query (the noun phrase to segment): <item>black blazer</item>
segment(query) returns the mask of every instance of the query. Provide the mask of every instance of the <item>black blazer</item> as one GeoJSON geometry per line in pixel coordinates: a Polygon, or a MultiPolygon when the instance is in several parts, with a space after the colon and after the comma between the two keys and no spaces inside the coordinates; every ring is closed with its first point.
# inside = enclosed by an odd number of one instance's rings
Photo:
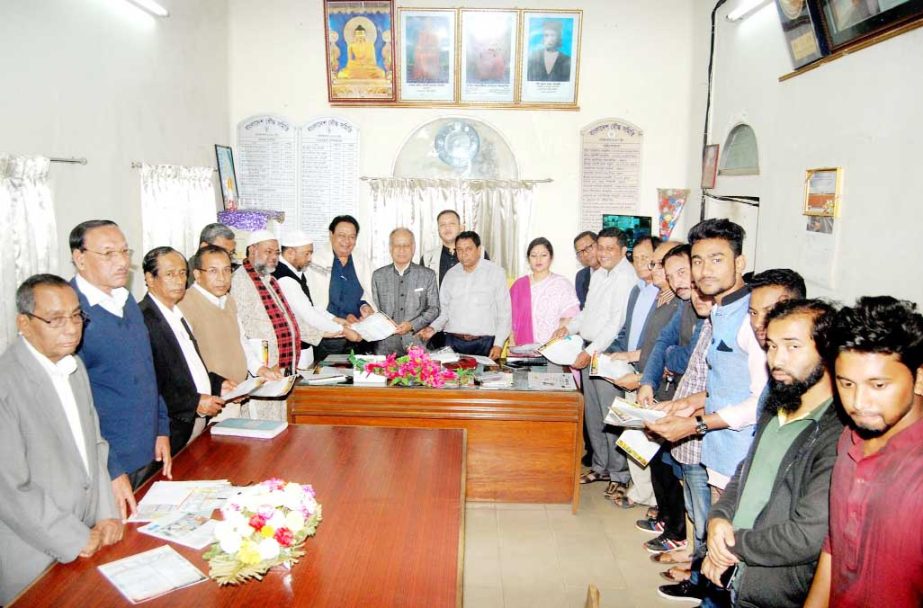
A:
{"type": "MultiPolygon", "coordinates": [[[[174,455],[187,444],[192,432],[199,400],[199,393],[180,346],[169,324],[150,295],[146,294],[139,304],[150,338],[159,393],[165,401],[170,419],[170,437],[171,451],[174,455]]],[[[224,378],[210,371],[211,394],[219,395],[224,378]]]]}

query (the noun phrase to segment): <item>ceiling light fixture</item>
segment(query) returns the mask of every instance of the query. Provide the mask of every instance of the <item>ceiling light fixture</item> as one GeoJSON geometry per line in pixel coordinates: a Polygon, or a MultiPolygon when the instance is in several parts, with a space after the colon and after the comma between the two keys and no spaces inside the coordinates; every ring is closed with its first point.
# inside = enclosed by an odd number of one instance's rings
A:
{"type": "Polygon", "coordinates": [[[769,4],[770,0],[742,0],[737,7],[728,13],[726,17],[727,20],[733,22],[740,21],[748,17],[766,5],[769,4]]]}
{"type": "Polygon", "coordinates": [[[155,0],[125,0],[130,4],[148,13],[153,16],[164,18],[169,16],[169,12],[160,4],[155,0]]]}

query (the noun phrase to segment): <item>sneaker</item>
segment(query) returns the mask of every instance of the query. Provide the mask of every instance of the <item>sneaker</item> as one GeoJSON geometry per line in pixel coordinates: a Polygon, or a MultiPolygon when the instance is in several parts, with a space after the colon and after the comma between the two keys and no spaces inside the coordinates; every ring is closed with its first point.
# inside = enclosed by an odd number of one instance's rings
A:
{"type": "Polygon", "coordinates": [[[636,520],[636,528],[645,532],[657,534],[661,534],[664,529],[664,524],[660,521],[655,519],[647,518],[648,519],[636,520]]]}
{"type": "Polygon", "coordinates": [[[695,603],[700,602],[704,597],[704,593],[698,586],[687,580],[676,584],[666,585],[658,587],[658,595],[666,599],[680,601],[689,601],[695,603]]]}
{"type": "Polygon", "coordinates": [[[677,540],[666,537],[666,535],[663,534],[643,544],[644,548],[650,552],[656,554],[663,553],[685,548],[687,544],[687,540],[677,540]]]}

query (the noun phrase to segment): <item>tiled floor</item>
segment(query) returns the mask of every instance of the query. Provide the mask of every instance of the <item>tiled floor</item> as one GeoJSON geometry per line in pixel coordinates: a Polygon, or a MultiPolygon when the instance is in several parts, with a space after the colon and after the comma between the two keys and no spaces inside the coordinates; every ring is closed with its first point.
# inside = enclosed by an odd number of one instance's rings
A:
{"type": "Polygon", "coordinates": [[[692,606],[690,602],[667,601],[657,596],[657,586],[666,583],[657,575],[662,568],[651,562],[641,543],[654,537],[635,529],[634,522],[644,516],[645,508],[618,509],[601,496],[606,484],[596,483],[581,487],[581,503],[578,515],[572,515],[569,505],[547,505],[467,503],[465,528],[464,603],[465,608],[583,608],[588,584],[593,583],[601,590],[601,606],[608,608],[644,608],[664,606],[692,606]]]}

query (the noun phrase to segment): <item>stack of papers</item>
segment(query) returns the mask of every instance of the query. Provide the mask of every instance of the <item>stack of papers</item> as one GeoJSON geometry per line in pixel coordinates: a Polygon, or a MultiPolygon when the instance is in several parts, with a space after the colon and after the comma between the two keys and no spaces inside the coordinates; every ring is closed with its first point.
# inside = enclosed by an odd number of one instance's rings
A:
{"type": "Polygon", "coordinates": [[[237,493],[239,489],[226,480],[194,480],[192,481],[156,481],[138,504],[137,513],[127,521],[132,522],[149,522],[173,517],[179,514],[190,513],[210,517],[213,511],[222,507],[227,499],[237,493]]]}
{"type": "Polygon", "coordinates": [[[373,342],[382,340],[394,334],[397,327],[396,323],[388,316],[380,312],[376,312],[358,322],[351,325],[350,328],[359,333],[364,340],[368,342],[373,342]]]}
{"type": "Polygon", "coordinates": [[[628,428],[639,429],[644,429],[644,422],[653,422],[665,416],[665,412],[662,411],[639,407],[636,403],[632,403],[620,398],[616,397],[611,406],[608,414],[605,420],[606,424],[628,428]]]}
{"type": "Polygon", "coordinates": [[[575,361],[577,357],[583,350],[583,339],[577,335],[570,335],[563,338],[553,339],[541,346],[538,350],[544,357],[553,363],[560,365],[572,365],[575,361]]]}
{"type": "Polygon", "coordinates": [[[482,388],[510,388],[513,384],[513,374],[508,372],[494,372],[492,373],[485,373],[475,377],[482,388]]]}
{"type": "Polygon", "coordinates": [[[527,344],[514,346],[509,348],[507,359],[538,358],[542,356],[538,349],[543,345],[536,343],[527,344]]]}
{"type": "Polygon", "coordinates": [[[235,436],[262,439],[272,439],[288,427],[288,421],[254,419],[244,418],[229,418],[218,423],[210,427],[212,435],[235,436]]]}
{"type": "Polygon", "coordinates": [[[301,384],[312,385],[318,385],[339,384],[347,381],[348,377],[352,377],[352,373],[347,374],[342,372],[347,371],[352,372],[352,370],[337,370],[334,368],[325,368],[317,373],[303,376],[301,384]]]}
{"type": "Polygon", "coordinates": [[[530,371],[528,374],[528,386],[529,390],[559,391],[568,391],[577,389],[572,373],[536,372],[530,371]]]}
{"type": "Polygon", "coordinates": [[[206,580],[206,576],[192,564],[169,546],[165,545],[157,548],[99,566],[99,570],[118,590],[130,602],[136,604],[206,580]]]}
{"type": "Polygon", "coordinates": [[[207,516],[193,513],[179,513],[168,517],[164,517],[139,528],[139,532],[164,540],[177,543],[195,549],[201,549],[215,541],[214,532],[217,521],[207,516]]]}
{"type": "Polygon", "coordinates": [[[630,363],[620,360],[616,360],[604,353],[595,353],[592,358],[589,373],[590,376],[594,376],[603,377],[615,380],[619,379],[627,375],[636,373],[634,366],[630,363]]]}

